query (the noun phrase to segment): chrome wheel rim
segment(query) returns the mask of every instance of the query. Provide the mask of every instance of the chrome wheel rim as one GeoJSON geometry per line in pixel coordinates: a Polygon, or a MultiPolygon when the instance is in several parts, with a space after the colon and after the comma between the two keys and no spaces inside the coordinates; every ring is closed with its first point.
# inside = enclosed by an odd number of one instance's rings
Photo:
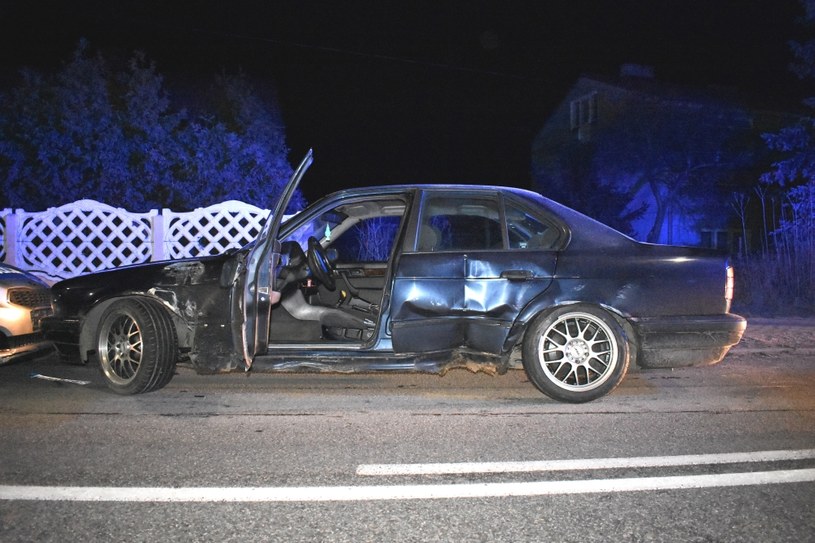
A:
{"type": "Polygon", "coordinates": [[[615,336],[610,327],[601,319],[589,313],[568,313],[561,316],[545,330],[540,339],[538,347],[538,360],[543,371],[552,383],[565,390],[577,392],[591,390],[600,386],[610,378],[617,364],[619,347],[615,336]]]}
{"type": "Polygon", "coordinates": [[[121,385],[127,385],[134,379],[142,360],[143,350],[142,334],[137,322],[129,314],[119,314],[112,318],[107,326],[100,335],[98,350],[103,371],[111,382],[121,385]]]}

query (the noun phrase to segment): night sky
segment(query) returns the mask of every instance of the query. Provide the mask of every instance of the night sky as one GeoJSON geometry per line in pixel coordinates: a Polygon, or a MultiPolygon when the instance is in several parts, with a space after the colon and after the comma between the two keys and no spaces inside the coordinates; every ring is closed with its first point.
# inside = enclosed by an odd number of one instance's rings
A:
{"type": "Polygon", "coordinates": [[[143,50],[168,80],[209,82],[213,73],[243,69],[262,90],[275,87],[285,123],[291,163],[296,164],[309,147],[314,147],[315,163],[301,187],[310,200],[337,188],[372,184],[458,182],[529,186],[530,145],[535,134],[580,74],[614,77],[624,62],[652,65],[660,81],[684,85],[732,87],[763,107],[794,108],[808,90],[786,69],[791,59],[787,41],[803,36],[796,20],[804,10],[795,0],[572,1],[323,1],[193,2],[177,0],[21,1],[0,0],[0,84],[9,85],[22,65],[49,71],[68,58],[82,36],[94,47],[120,54],[143,50]]]}

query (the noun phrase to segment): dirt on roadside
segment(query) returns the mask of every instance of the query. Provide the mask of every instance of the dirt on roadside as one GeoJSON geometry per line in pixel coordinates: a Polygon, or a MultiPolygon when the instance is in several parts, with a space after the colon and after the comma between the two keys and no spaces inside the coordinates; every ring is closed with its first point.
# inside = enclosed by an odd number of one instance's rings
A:
{"type": "Polygon", "coordinates": [[[732,351],[733,353],[741,351],[766,351],[791,350],[809,352],[815,357],[815,318],[782,317],[778,318],[748,318],[747,328],[741,342],[732,351]]]}

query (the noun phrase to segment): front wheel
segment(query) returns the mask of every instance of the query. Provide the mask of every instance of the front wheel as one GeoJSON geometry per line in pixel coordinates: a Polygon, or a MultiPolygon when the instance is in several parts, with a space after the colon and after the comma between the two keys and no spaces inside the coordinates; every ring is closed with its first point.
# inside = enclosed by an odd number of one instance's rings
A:
{"type": "Polygon", "coordinates": [[[622,380],[628,370],[630,350],[625,332],[613,317],[604,311],[595,307],[578,305],[561,308],[537,318],[525,335],[523,346],[523,364],[529,378],[541,392],[559,401],[578,403],[594,400],[611,392],[622,380]]]}
{"type": "Polygon", "coordinates": [[[109,388],[120,394],[137,394],[159,389],[166,385],[173,376],[177,357],[177,341],[174,328],[165,310],[155,302],[147,299],[131,298],[115,302],[103,313],[97,332],[97,355],[102,374],[109,388]]]}

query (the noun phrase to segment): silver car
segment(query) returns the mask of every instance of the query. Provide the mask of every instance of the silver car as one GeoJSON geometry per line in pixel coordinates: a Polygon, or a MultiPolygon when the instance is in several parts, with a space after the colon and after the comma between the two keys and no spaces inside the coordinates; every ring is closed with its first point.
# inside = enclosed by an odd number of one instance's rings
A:
{"type": "Polygon", "coordinates": [[[44,339],[40,326],[42,318],[51,314],[51,297],[48,285],[33,275],[6,264],[0,264],[0,365],[19,359],[44,354],[53,349],[52,344],[44,339]]]}

